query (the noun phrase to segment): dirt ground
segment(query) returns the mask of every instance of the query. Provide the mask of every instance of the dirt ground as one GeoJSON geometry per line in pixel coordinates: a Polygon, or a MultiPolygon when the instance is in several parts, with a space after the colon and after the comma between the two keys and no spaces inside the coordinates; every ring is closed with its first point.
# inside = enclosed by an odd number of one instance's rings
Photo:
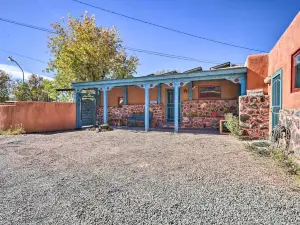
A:
{"type": "Polygon", "coordinates": [[[300,224],[300,193],[294,190],[295,180],[269,159],[258,156],[246,150],[241,142],[232,137],[209,134],[176,134],[164,132],[148,132],[115,130],[111,132],[96,133],[91,131],[79,131],[59,133],[12,136],[0,136],[0,224],[300,224]]]}

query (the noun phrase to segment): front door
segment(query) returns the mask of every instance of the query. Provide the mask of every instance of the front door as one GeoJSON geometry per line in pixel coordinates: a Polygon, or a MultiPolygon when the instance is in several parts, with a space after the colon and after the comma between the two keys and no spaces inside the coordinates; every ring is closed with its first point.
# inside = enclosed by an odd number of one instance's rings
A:
{"type": "MultiPolygon", "coordinates": [[[[166,92],[166,98],[167,102],[166,107],[166,114],[167,122],[172,123],[174,122],[174,89],[167,89],[166,92]]],[[[180,88],[179,91],[179,123],[181,120],[181,99],[180,88]]]]}
{"type": "Polygon", "coordinates": [[[281,70],[280,70],[272,76],[272,109],[271,107],[272,115],[272,128],[278,124],[279,120],[279,112],[282,107],[282,79],[281,70]]]}
{"type": "Polygon", "coordinates": [[[90,126],[95,125],[96,121],[96,100],[95,95],[91,94],[81,93],[81,120],[82,126],[90,126]]]}

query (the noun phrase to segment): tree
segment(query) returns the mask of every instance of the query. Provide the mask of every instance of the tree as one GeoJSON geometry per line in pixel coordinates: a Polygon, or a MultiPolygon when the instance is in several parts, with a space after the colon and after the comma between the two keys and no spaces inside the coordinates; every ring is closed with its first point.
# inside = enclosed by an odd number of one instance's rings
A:
{"type": "Polygon", "coordinates": [[[0,103],[3,102],[8,101],[10,97],[11,81],[10,76],[5,72],[1,70],[0,71],[0,103]]]}
{"type": "Polygon", "coordinates": [[[168,70],[161,70],[156,72],[155,75],[161,75],[171,73],[179,73],[179,70],[173,69],[175,70],[170,70],[166,69],[168,70]]]}
{"type": "Polygon", "coordinates": [[[71,86],[71,82],[86,81],[91,81],[107,79],[132,77],[136,70],[138,63],[138,59],[133,56],[128,57],[118,32],[115,28],[107,29],[97,26],[96,23],[95,16],[93,15],[89,17],[87,11],[85,14],[79,18],[72,18],[70,13],[67,18],[67,26],[64,26],[64,18],[62,19],[62,23],[58,22],[51,24],[55,31],[54,35],[49,37],[48,44],[52,57],[46,70],[48,72],[55,72],[56,74],[53,86],[56,88],[68,88],[71,86]]]}
{"type": "Polygon", "coordinates": [[[29,76],[28,82],[23,82],[19,80],[16,82],[13,88],[13,94],[15,98],[15,100],[20,101],[46,101],[48,100],[48,96],[45,89],[45,80],[40,76],[33,74],[29,76]]]}

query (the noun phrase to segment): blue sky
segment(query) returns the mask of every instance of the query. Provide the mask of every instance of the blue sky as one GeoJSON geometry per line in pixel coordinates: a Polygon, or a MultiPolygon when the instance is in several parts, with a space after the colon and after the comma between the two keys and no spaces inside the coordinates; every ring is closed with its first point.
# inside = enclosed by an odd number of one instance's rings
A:
{"type": "MultiPolygon", "coordinates": [[[[270,51],[300,9],[299,0],[280,1],[276,0],[251,0],[247,1],[237,0],[203,0],[117,0],[81,0],[92,4],[144,20],[197,35],[221,41],[266,51],[270,51]]],[[[165,30],[127,19],[67,0],[16,0],[14,1],[1,1],[0,17],[46,28],[50,28],[49,23],[59,20],[68,13],[76,17],[86,11],[96,16],[97,24],[106,27],[116,26],[125,44],[131,47],[213,61],[240,63],[244,63],[248,54],[256,54],[257,52],[235,48],[202,40],[165,30]]],[[[0,21],[0,49],[3,49],[32,57],[47,62],[50,56],[47,47],[47,33],[14,25],[0,21]]],[[[212,64],[186,61],[161,57],[147,54],[128,51],[129,54],[134,54],[141,60],[136,76],[146,75],[164,69],[177,69],[181,71],[200,66],[207,70],[212,64]]],[[[45,64],[0,51],[0,68],[7,68],[15,70],[14,77],[20,77],[16,69],[12,68],[13,64],[7,61],[7,56],[12,55],[14,59],[18,61],[25,71],[47,76],[54,75],[41,72],[46,68],[45,64]]]]}

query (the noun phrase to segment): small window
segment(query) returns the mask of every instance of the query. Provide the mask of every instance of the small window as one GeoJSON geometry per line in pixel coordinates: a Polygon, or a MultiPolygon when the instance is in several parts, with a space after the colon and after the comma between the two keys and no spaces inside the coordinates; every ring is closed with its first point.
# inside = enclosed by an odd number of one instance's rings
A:
{"type": "Polygon", "coordinates": [[[293,65],[292,72],[292,92],[300,91],[300,48],[292,57],[292,67],[293,65]]]}
{"type": "Polygon", "coordinates": [[[124,103],[124,98],[122,97],[118,97],[118,107],[122,107],[124,103]]]}
{"type": "Polygon", "coordinates": [[[220,98],[221,96],[221,90],[220,86],[213,86],[209,87],[200,87],[199,90],[199,98],[220,98]]]}

